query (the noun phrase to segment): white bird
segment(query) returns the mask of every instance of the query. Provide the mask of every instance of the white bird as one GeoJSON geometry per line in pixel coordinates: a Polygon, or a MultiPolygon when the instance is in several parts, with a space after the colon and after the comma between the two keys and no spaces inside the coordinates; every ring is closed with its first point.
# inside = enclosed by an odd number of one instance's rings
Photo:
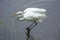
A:
{"type": "MultiPolygon", "coordinates": [[[[28,8],[23,11],[19,11],[15,14],[12,15],[15,16],[16,16],[19,21],[25,21],[23,20],[33,21],[34,23],[33,24],[38,22],[35,21],[37,21],[41,23],[44,21],[42,20],[46,18],[45,11],[46,13],[46,9],[36,8],[28,8]]],[[[32,25],[31,24],[31,26],[32,26],[32,25]]]]}
{"type": "Polygon", "coordinates": [[[12,15],[15,16],[16,16],[19,21],[23,21],[26,20],[34,22],[35,23],[33,23],[28,27],[26,28],[26,32],[27,40],[29,40],[30,36],[31,36],[30,33],[31,29],[33,28],[38,24],[37,21],[41,23],[44,21],[42,20],[46,18],[45,11],[46,13],[46,9],[36,8],[28,8],[23,11],[19,11],[15,14],[12,15]],[[32,24],[36,23],[35,24],[35,25],[32,24]]]}

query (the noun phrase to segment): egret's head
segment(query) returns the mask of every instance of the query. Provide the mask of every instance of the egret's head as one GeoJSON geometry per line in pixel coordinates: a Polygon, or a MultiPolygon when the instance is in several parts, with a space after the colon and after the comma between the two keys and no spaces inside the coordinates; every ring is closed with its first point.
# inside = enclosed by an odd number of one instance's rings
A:
{"type": "Polygon", "coordinates": [[[23,14],[23,12],[22,11],[18,11],[18,12],[12,15],[13,17],[16,16],[20,16],[20,18],[23,14]]]}
{"type": "Polygon", "coordinates": [[[23,14],[23,12],[21,11],[19,11],[15,14],[18,15],[23,14]]]}

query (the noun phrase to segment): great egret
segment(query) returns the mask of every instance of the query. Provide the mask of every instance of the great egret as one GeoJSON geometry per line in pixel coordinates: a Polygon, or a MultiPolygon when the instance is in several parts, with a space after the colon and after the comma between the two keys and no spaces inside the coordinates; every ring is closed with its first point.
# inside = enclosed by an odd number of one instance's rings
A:
{"type": "Polygon", "coordinates": [[[19,11],[15,14],[11,15],[14,16],[18,17],[17,18],[17,20],[22,21],[26,20],[31,21],[35,22],[31,25],[33,25],[34,23],[38,23],[36,21],[40,22],[41,23],[44,21],[42,20],[46,18],[45,11],[46,13],[46,9],[36,8],[28,8],[23,11],[19,11]]]}
{"type": "Polygon", "coordinates": [[[19,21],[23,21],[26,20],[34,22],[35,23],[33,23],[28,27],[26,28],[27,32],[26,31],[27,34],[27,38],[28,36],[27,40],[29,40],[29,36],[30,30],[36,26],[38,24],[37,21],[41,23],[44,21],[42,20],[46,18],[45,11],[46,13],[46,9],[36,8],[28,8],[23,11],[19,11],[15,14],[12,15],[15,16],[16,16],[19,21]],[[32,24],[36,23],[35,24],[35,25],[32,24]],[[33,25],[33,26],[32,27],[32,25],[33,25]]]}
{"type": "Polygon", "coordinates": [[[46,18],[45,11],[46,13],[46,9],[33,8],[28,8],[23,11],[19,11],[15,14],[13,14],[13,16],[17,16],[17,19],[21,21],[25,20],[32,21],[39,21],[41,23],[44,21],[42,20],[46,18]]]}

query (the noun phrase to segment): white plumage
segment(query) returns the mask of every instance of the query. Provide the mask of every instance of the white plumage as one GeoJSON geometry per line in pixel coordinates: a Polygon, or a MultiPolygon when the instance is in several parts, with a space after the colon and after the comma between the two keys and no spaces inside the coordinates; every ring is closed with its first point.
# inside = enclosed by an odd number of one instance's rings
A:
{"type": "Polygon", "coordinates": [[[28,8],[23,11],[19,11],[14,15],[18,17],[16,18],[21,21],[25,20],[32,21],[37,21],[42,22],[44,21],[42,20],[46,18],[45,11],[46,13],[46,9],[34,8],[28,8]]]}
{"type": "Polygon", "coordinates": [[[42,20],[46,18],[45,11],[46,13],[46,9],[34,8],[28,8],[23,11],[19,11],[15,14],[12,16],[16,16],[19,21],[23,21],[26,20],[34,22],[29,26],[26,28],[26,36],[27,36],[26,40],[29,40],[30,36],[30,32],[32,28],[33,29],[38,23],[35,21],[39,21],[41,23],[44,21],[42,20]]]}

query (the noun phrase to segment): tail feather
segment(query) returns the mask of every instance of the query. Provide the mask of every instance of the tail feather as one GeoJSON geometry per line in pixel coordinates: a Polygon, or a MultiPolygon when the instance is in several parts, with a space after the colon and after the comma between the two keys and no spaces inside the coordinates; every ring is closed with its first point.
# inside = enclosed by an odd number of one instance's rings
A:
{"type": "Polygon", "coordinates": [[[41,23],[44,21],[41,19],[37,20],[41,23]]]}

